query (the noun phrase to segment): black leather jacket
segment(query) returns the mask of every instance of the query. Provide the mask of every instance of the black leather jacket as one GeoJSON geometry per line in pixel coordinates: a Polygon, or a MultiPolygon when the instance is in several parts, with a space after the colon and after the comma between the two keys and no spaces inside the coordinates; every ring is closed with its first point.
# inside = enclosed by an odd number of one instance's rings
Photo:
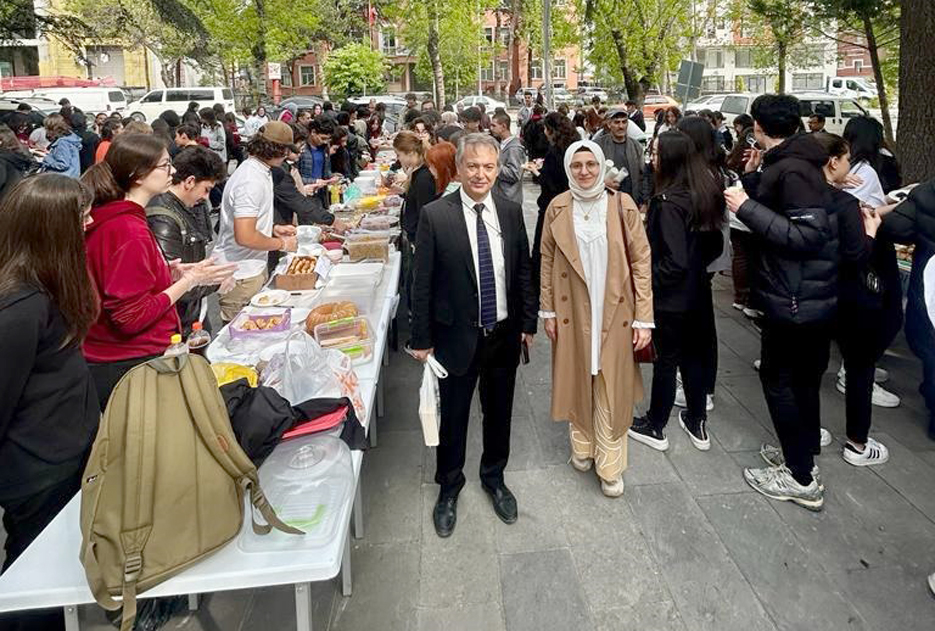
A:
{"type": "MultiPolygon", "coordinates": [[[[206,203],[202,202],[190,209],[170,191],[153,198],[146,208],[148,224],[167,260],[179,259],[184,263],[192,263],[200,261],[206,257],[208,244],[211,239],[209,211],[206,203]]],[[[202,299],[216,291],[218,286],[197,287],[180,298],[176,305],[186,336],[191,330],[192,324],[199,319],[202,299]]]]}

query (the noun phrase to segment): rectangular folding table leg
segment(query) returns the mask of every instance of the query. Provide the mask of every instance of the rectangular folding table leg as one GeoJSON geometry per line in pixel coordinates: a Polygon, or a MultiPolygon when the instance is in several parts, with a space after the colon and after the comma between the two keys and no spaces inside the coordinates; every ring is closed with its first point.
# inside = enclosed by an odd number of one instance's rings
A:
{"type": "Polygon", "coordinates": [[[384,367],[389,366],[390,361],[389,354],[389,344],[388,344],[384,346],[384,352],[383,356],[382,361],[384,367]]]}
{"type": "Polygon", "coordinates": [[[197,611],[199,607],[199,598],[200,600],[199,594],[190,594],[187,596],[188,604],[188,610],[191,612],[197,611]]]}
{"type": "Polygon", "coordinates": [[[66,631],[79,631],[79,625],[78,610],[77,606],[73,605],[64,607],[65,627],[66,631]]]}
{"type": "Polygon", "coordinates": [[[350,537],[347,537],[346,540],[344,553],[342,561],[342,568],[341,572],[342,580],[342,593],[344,597],[350,597],[352,593],[351,556],[350,541],[350,537]]]}
{"type": "Polygon", "coordinates": [[[384,400],[385,388],[384,386],[385,380],[382,375],[378,381],[376,386],[377,390],[376,394],[377,404],[377,416],[382,418],[384,414],[384,400]]]}
{"type": "MultiPolygon", "coordinates": [[[[371,413],[368,430],[368,436],[371,449],[377,447],[377,418],[379,414],[375,415],[371,413]]],[[[378,406],[379,404],[379,383],[378,385],[378,406]]]]}
{"type": "Polygon", "coordinates": [[[355,539],[361,539],[364,535],[364,531],[362,505],[362,496],[361,483],[358,481],[354,502],[353,511],[353,534],[355,539]]]}
{"type": "Polygon", "coordinates": [[[296,625],[297,631],[312,631],[313,626],[312,613],[312,600],[310,583],[296,583],[294,587],[295,591],[296,613],[296,625]]]}

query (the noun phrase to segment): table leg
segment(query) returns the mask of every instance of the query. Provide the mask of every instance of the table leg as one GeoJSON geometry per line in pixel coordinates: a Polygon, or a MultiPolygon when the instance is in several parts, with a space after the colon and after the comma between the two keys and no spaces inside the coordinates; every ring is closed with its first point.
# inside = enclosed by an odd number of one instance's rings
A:
{"type": "Polygon", "coordinates": [[[377,414],[371,414],[371,416],[368,431],[368,435],[371,449],[377,447],[377,419],[379,415],[380,397],[379,393],[380,385],[378,382],[377,389],[378,390],[377,397],[377,405],[378,409],[377,414]]]}
{"type": "Polygon", "coordinates": [[[296,625],[297,631],[312,631],[313,626],[312,613],[312,605],[311,588],[310,583],[298,583],[294,585],[295,592],[296,614],[296,625]]]}
{"type": "Polygon", "coordinates": [[[350,597],[352,594],[351,558],[350,541],[350,537],[347,537],[346,540],[344,553],[342,561],[342,568],[341,572],[342,580],[342,593],[344,597],[350,597]]]}
{"type": "Polygon", "coordinates": [[[381,376],[378,381],[376,386],[377,390],[376,397],[377,401],[376,405],[377,409],[377,417],[382,418],[384,414],[384,401],[385,389],[384,384],[385,380],[384,376],[381,376]]]}
{"type": "Polygon", "coordinates": [[[389,353],[390,347],[389,343],[384,346],[384,352],[382,361],[384,367],[389,366],[390,360],[389,353]]]}
{"type": "Polygon", "coordinates": [[[364,534],[363,527],[362,496],[361,483],[358,482],[353,509],[353,522],[354,528],[353,532],[355,540],[363,538],[364,534]]]}
{"type": "Polygon", "coordinates": [[[199,601],[200,597],[199,594],[190,594],[187,596],[188,602],[188,607],[189,611],[193,612],[198,610],[199,606],[199,601]]]}
{"type": "Polygon", "coordinates": [[[64,606],[65,630],[68,631],[80,631],[77,606],[64,606]]]}

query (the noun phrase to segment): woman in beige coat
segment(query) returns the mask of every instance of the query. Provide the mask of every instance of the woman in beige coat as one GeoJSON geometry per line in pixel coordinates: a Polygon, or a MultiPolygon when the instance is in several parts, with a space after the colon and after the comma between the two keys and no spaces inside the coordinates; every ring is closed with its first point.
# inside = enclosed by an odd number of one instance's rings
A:
{"type": "Polygon", "coordinates": [[[650,249],[638,209],[629,195],[606,190],[604,154],[594,142],[582,141],[571,144],[564,157],[571,190],[556,197],[546,211],[541,243],[541,285],[540,312],[546,333],[553,344],[552,418],[570,421],[571,462],[578,471],[588,471],[594,463],[604,494],[612,498],[624,494],[622,472],[626,467],[626,436],[633,417],[633,406],[643,395],[641,375],[633,353],[650,344],[653,321],[650,249]]]}

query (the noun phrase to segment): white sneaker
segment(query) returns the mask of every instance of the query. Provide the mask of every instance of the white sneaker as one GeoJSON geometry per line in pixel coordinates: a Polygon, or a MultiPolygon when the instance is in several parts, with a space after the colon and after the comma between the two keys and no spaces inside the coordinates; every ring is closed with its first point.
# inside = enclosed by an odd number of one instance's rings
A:
{"type": "MultiPolygon", "coordinates": [[[[874,383],[872,393],[872,405],[884,408],[896,408],[901,404],[901,400],[899,396],[885,389],[877,383],[874,383]]],[[[839,378],[836,383],[837,390],[842,394],[846,394],[846,383],[839,378]]]]}
{"type": "Polygon", "coordinates": [[[589,458],[579,459],[572,455],[570,459],[570,462],[574,469],[580,472],[586,472],[590,470],[593,464],[593,460],[589,458]]]}
{"type": "Polygon", "coordinates": [[[622,475],[615,480],[610,482],[601,479],[601,488],[603,493],[606,497],[615,498],[622,496],[624,493],[625,488],[622,475]]]}
{"type": "Polygon", "coordinates": [[[928,577],[928,585],[931,592],[935,595],[935,572],[928,577]]]}
{"type": "Polygon", "coordinates": [[[756,469],[750,468],[744,469],[744,479],[753,489],[770,498],[781,501],[791,501],[811,511],[821,511],[823,507],[823,491],[814,478],[808,486],[800,485],[793,477],[788,469],[783,465],[778,467],[771,467],[756,469]]]}
{"type": "Polygon", "coordinates": [[[820,431],[820,446],[825,447],[829,446],[833,441],[832,433],[821,426],[820,431]]]}
{"type": "Polygon", "coordinates": [[[742,304],[737,302],[733,302],[732,305],[733,308],[739,311],[743,311],[744,307],[745,308],[742,304]]]}
{"type": "MultiPolygon", "coordinates": [[[[676,379],[677,384],[674,405],[683,408],[687,408],[687,403],[680,373],[677,372],[676,379]]],[[[714,410],[714,402],[713,395],[707,395],[706,400],[706,411],[709,412],[714,410]]]]}
{"type": "Polygon", "coordinates": [[[747,317],[751,319],[758,319],[763,317],[763,312],[759,310],[753,309],[748,307],[742,308],[742,313],[747,317]]]}
{"type": "Polygon", "coordinates": [[[755,370],[759,371],[761,366],[761,359],[756,359],[758,360],[754,360],[753,365],[754,366],[755,370]]]}
{"type": "MultiPolygon", "coordinates": [[[[780,447],[765,443],[762,444],[759,452],[762,459],[769,465],[773,467],[784,466],[785,460],[780,447]]],[[[825,491],[821,476],[821,473],[818,465],[814,464],[811,472],[812,476],[818,484],[821,491],[825,491]]]]}
{"type": "Polygon", "coordinates": [[[889,457],[888,449],[884,445],[872,438],[869,437],[863,451],[859,451],[850,440],[846,443],[842,454],[845,461],[854,466],[869,466],[882,464],[888,461],[889,457]]]}

